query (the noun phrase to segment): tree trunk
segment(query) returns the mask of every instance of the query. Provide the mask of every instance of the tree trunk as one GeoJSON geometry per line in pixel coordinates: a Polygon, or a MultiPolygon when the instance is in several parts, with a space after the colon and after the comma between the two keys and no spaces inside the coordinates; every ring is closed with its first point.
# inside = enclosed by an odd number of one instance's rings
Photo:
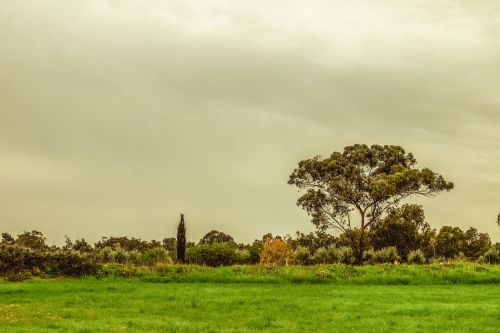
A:
{"type": "Polygon", "coordinates": [[[364,213],[359,212],[361,213],[361,222],[360,235],[357,252],[356,264],[358,265],[362,265],[364,250],[365,245],[364,240],[365,222],[365,218],[364,213]]]}
{"type": "Polygon", "coordinates": [[[363,256],[365,247],[364,238],[364,227],[361,231],[360,236],[358,247],[356,262],[357,265],[361,265],[363,261],[363,256]]]}

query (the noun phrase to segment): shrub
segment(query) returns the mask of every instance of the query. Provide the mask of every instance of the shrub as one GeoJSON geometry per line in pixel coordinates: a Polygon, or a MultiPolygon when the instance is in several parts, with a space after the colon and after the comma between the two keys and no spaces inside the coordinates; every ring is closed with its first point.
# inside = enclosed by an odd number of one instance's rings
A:
{"type": "Polygon", "coordinates": [[[31,275],[42,275],[47,274],[53,276],[75,276],[91,275],[95,274],[98,269],[98,263],[95,257],[89,254],[82,254],[77,251],[71,250],[54,250],[50,251],[34,250],[25,247],[14,245],[2,245],[0,248],[0,274],[10,279],[22,278],[31,275]]]}
{"type": "Polygon", "coordinates": [[[235,259],[237,264],[251,264],[251,260],[252,260],[250,251],[246,249],[236,249],[235,254],[235,259]]]}
{"type": "Polygon", "coordinates": [[[345,247],[340,247],[339,250],[340,263],[347,264],[352,264],[354,263],[356,259],[354,255],[354,253],[351,247],[349,247],[343,246],[345,247]]]}
{"type": "Polygon", "coordinates": [[[376,261],[380,262],[381,263],[393,263],[397,261],[400,261],[401,257],[398,254],[397,248],[393,246],[389,247],[383,248],[377,251],[376,252],[376,261]]]}
{"type": "Polygon", "coordinates": [[[484,253],[483,257],[485,262],[491,263],[492,264],[496,264],[500,263],[500,250],[497,248],[493,246],[492,246],[484,253]]]}
{"type": "Polygon", "coordinates": [[[317,249],[312,258],[315,263],[320,264],[325,264],[330,262],[331,261],[330,256],[327,250],[323,247],[317,249]]]}
{"type": "Polygon", "coordinates": [[[261,263],[268,265],[287,265],[292,257],[291,253],[291,249],[287,241],[280,238],[266,238],[263,243],[263,249],[261,255],[261,263]]]}
{"type": "Polygon", "coordinates": [[[300,265],[306,265],[310,263],[310,252],[308,248],[299,245],[293,253],[293,259],[294,257],[296,263],[300,265]]]}
{"type": "Polygon", "coordinates": [[[104,263],[113,263],[114,261],[114,253],[115,255],[113,248],[106,246],[99,251],[99,256],[100,260],[104,263]]]}
{"type": "Polygon", "coordinates": [[[44,259],[44,255],[42,251],[36,251],[26,247],[15,245],[0,245],[0,274],[11,273],[17,273],[25,271],[33,271],[33,269],[43,267],[44,259]]]}
{"type": "Polygon", "coordinates": [[[138,250],[133,250],[128,252],[128,259],[129,263],[138,264],[139,264],[139,262],[140,254],[138,250]]]}
{"type": "Polygon", "coordinates": [[[96,274],[99,266],[95,257],[90,254],[83,254],[77,251],[71,250],[59,250],[47,253],[44,261],[43,269],[47,274],[54,275],[68,276],[75,277],[96,274]]]}
{"type": "Polygon", "coordinates": [[[22,271],[18,272],[8,272],[4,274],[3,275],[3,276],[6,281],[13,282],[18,282],[31,279],[33,276],[31,272],[27,271],[22,271]]]}
{"type": "Polygon", "coordinates": [[[426,260],[425,256],[422,250],[418,249],[417,250],[411,251],[409,252],[407,260],[409,264],[424,264],[426,260]]]}
{"type": "Polygon", "coordinates": [[[379,263],[393,263],[400,260],[401,259],[399,255],[398,254],[396,247],[390,246],[392,247],[386,247],[379,250],[373,251],[374,250],[369,250],[365,252],[365,257],[368,263],[376,264],[379,263]]]}
{"type": "Polygon", "coordinates": [[[169,252],[162,247],[156,247],[154,248],[148,249],[141,253],[138,259],[139,262],[144,265],[153,266],[158,263],[162,263],[171,264],[173,263],[172,257],[171,259],[169,252]]]}
{"type": "Polygon", "coordinates": [[[374,263],[375,251],[372,246],[371,248],[367,249],[363,254],[363,262],[368,263],[374,263]]]}
{"type": "Polygon", "coordinates": [[[456,255],[453,259],[456,261],[460,261],[464,262],[468,260],[467,256],[462,252],[460,251],[457,256],[456,255]]]}
{"type": "Polygon", "coordinates": [[[129,257],[129,253],[127,251],[120,247],[117,247],[113,252],[114,262],[123,264],[128,262],[129,257]]]}
{"type": "Polygon", "coordinates": [[[235,243],[213,243],[211,244],[201,244],[191,247],[186,250],[186,260],[188,263],[215,267],[220,266],[224,266],[231,265],[239,261],[238,255],[236,251],[237,249],[235,243]]]}
{"type": "Polygon", "coordinates": [[[335,245],[331,245],[328,249],[328,252],[331,259],[330,260],[334,263],[341,264],[339,263],[346,264],[351,264],[355,262],[354,252],[353,251],[351,247],[345,246],[337,248],[335,245]]]}

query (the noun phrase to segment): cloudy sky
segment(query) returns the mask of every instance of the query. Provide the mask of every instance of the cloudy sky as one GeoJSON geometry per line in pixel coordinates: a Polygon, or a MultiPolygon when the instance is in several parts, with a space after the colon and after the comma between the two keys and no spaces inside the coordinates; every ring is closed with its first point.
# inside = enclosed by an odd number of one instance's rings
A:
{"type": "Polygon", "coordinates": [[[317,155],[326,155],[354,143],[398,144],[414,154],[420,165],[433,168],[455,182],[456,189],[433,198],[416,200],[424,205],[431,226],[453,225],[478,228],[499,242],[500,233],[495,223],[500,207],[500,5],[493,1],[272,1],[52,0],[0,1],[0,231],[16,234],[24,230],[39,229],[53,242],[62,242],[64,235],[95,240],[104,235],[129,235],[153,240],[174,234],[180,211],[186,213],[189,239],[196,240],[211,229],[223,230],[239,241],[250,241],[267,232],[282,234],[313,230],[306,214],[294,205],[298,192],[285,182],[299,160],[317,155]]]}

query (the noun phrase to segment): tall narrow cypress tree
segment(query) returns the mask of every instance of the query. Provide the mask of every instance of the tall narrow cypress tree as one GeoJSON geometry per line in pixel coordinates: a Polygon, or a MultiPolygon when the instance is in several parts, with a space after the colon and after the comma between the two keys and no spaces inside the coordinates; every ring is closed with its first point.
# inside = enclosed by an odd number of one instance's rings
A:
{"type": "Polygon", "coordinates": [[[186,229],[184,219],[184,214],[181,214],[181,219],[178,225],[177,230],[177,262],[180,263],[184,263],[185,261],[186,238],[186,229]]]}

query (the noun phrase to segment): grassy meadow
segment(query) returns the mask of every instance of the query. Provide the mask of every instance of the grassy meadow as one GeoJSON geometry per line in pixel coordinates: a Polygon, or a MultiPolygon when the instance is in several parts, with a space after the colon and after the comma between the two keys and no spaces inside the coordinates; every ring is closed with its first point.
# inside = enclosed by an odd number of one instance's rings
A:
{"type": "Polygon", "coordinates": [[[449,284],[500,284],[500,265],[481,264],[470,262],[449,262],[426,265],[399,265],[387,264],[358,266],[344,265],[286,266],[244,265],[213,268],[204,266],[190,265],[158,265],[151,267],[115,264],[107,264],[102,267],[96,278],[134,278],[146,282],[183,283],[287,283],[324,284],[355,285],[410,285],[449,284]]]}
{"type": "Polygon", "coordinates": [[[500,325],[500,274],[498,265],[457,264],[452,265],[397,266],[389,265],[355,267],[329,266],[269,268],[259,266],[216,268],[181,266],[162,267],[154,271],[127,272],[127,267],[106,267],[98,278],[67,279],[34,279],[21,282],[0,282],[0,332],[223,332],[387,332],[391,331],[410,332],[497,332],[500,325]],[[118,277],[126,273],[128,277],[118,277]]]}

